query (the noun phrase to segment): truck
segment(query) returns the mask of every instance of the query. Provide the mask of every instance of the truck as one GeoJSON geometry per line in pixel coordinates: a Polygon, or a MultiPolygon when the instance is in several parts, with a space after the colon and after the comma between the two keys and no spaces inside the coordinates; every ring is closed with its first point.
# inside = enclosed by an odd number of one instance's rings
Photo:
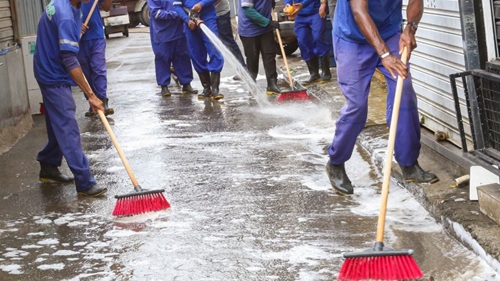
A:
{"type": "Polygon", "coordinates": [[[122,5],[127,6],[127,10],[129,15],[129,27],[135,27],[140,24],[146,26],[150,26],[150,21],[149,8],[147,4],[147,0],[113,0],[113,3],[119,3],[122,5]]]}

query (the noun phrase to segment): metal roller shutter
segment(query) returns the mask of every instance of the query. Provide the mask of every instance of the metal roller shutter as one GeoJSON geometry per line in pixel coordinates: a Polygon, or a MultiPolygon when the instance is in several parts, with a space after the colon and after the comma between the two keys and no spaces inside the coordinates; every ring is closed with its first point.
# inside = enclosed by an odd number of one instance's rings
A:
{"type": "Polygon", "coordinates": [[[14,42],[14,33],[12,21],[11,10],[9,0],[0,0],[0,49],[4,49],[14,42]]]}

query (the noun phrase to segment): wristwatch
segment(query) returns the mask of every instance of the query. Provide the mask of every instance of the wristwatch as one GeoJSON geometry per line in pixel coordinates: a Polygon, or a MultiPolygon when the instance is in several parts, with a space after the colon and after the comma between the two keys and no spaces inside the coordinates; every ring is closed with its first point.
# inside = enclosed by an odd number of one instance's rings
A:
{"type": "Polygon", "coordinates": [[[417,31],[418,27],[418,23],[414,21],[410,21],[412,22],[408,22],[407,25],[408,26],[412,27],[414,31],[417,31]]]}

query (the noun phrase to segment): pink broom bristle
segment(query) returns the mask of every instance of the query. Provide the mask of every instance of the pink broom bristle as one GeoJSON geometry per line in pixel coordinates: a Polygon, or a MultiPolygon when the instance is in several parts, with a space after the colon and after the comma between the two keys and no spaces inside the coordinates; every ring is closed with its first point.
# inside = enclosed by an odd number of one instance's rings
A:
{"type": "Polygon", "coordinates": [[[113,216],[129,216],[134,215],[166,209],[170,207],[170,205],[163,194],[159,192],[157,193],[143,194],[119,198],[118,199],[113,212],[113,216]]]}
{"type": "Polygon", "coordinates": [[[337,280],[347,281],[370,280],[414,280],[424,277],[418,265],[411,255],[399,255],[397,256],[387,256],[363,257],[347,258],[342,266],[337,280]]]}

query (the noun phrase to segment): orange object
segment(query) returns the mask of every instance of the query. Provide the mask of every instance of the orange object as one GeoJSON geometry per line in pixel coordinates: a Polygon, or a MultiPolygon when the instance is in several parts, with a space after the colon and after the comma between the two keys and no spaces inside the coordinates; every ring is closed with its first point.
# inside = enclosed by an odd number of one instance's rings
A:
{"type": "Polygon", "coordinates": [[[284,8],[284,13],[289,15],[293,13],[295,11],[295,7],[293,5],[289,5],[284,8]]]}

